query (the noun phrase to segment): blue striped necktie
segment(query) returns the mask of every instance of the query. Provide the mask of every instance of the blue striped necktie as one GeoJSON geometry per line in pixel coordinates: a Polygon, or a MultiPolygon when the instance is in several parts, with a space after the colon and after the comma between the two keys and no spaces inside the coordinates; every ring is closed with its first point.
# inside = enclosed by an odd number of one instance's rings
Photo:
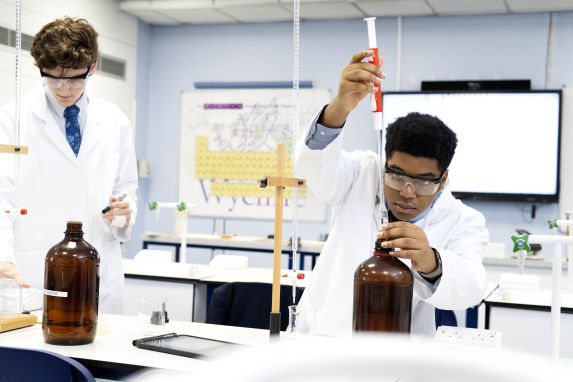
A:
{"type": "Polygon", "coordinates": [[[80,148],[81,142],[81,134],[80,127],[78,119],[78,115],[80,110],[78,106],[72,105],[73,106],[66,107],[64,111],[64,116],[66,120],[65,124],[66,132],[66,138],[75,155],[77,156],[80,148]]]}

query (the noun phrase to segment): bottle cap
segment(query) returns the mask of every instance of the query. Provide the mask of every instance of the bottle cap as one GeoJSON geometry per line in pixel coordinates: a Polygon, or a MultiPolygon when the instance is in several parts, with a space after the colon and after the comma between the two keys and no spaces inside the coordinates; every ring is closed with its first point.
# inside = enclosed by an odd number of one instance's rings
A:
{"type": "Polygon", "coordinates": [[[382,239],[377,239],[375,243],[375,247],[374,250],[375,254],[384,255],[388,255],[391,254],[389,253],[395,249],[392,248],[386,248],[382,247],[382,239]]]}
{"type": "Polygon", "coordinates": [[[75,232],[82,233],[82,222],[78,221],[68,221],[67,224],[66,231],[69,232],[75,232]]]}

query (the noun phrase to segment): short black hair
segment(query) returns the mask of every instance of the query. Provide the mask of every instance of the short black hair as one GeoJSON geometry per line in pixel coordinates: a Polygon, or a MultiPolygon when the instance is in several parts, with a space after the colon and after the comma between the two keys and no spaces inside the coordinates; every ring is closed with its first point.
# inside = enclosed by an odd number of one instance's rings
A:
{"type": "Polygon", "coordinates": [[[442,173],[448,168],[453,158],[457,144],[457,138],[455,133],[449,128],[438,118],[431,115],[413,112],[397,119],[387,127],[385,149],[386,157],[390,158],[394,152],[403,152],[415,156],[437,159],[439,168],[442,173]]]}

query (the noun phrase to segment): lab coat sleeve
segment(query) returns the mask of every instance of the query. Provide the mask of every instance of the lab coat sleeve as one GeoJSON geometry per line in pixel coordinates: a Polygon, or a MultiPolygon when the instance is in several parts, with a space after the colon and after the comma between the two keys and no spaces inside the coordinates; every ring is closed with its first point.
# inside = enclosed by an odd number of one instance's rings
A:
{"type": "Polygon", "coordinates": [[[126,192],[128,196],[124,200],[129,202],[130,207],[132,211],[129,225],[123,228],[111,225],[112,232],[115,238],[120,241],[128,241],[131,237],[131,231],[132,227],[135,222],[137,214],[137,194],[138,180],[135,151],[133,144],[132,129],[129,121],[121,111],[117,108],[118,118],[118,125],[120,126],[119,147],[120,154],[118,171],[113,191],[113,195],[118,195],[123,192],[126,192]]]}
{"type": "Polygon", "coordinates": [[[368,165],[377,158],[363,151],[346,152],[342,150],[344,130],[326,147],[320,150],[312,150],[305,143],[307,136],[312,127],[316,124],[319,114],[317,113],[306,129],[297,143],[295,158],[296,158],[299,177],[306,179],[308,187],[320,198],[331,205],[340,205],[344,200],[355,180],[359,175],[361,171],[366,171],[368,165]]]}
{"type": "MultiPolygon", "coordinates": [[[[14,234],[13,219],[2,211],[1,207],[5,207],[10,208],[14,207],[13,202],[13,197],[15,194],[15,180],[14,175],[16,155],[8,154],[0,154],[0,263],[6,261],[15,263],[14,244],[14,234]]],[[[15,124],[13,116],[14,104],[10,103],[0,109],[0,144],[16,144],[15,135],[15,124]]]]}
{"type": "Polygon", "coordinates": [[[414,273],[419,282],[416,282],[417,293],[428,303],[440,309],[455,310],[468,308],[479,304],[484,297],[487,280],[485,270],[482,263],[483,251],[489,240],[489,234],[486,228],[484,215],[466,206],[466,211],[456,223],[451,236],[443,248],[436,248],[440,254],[442,260],[443,274],[439,281],[433,285],[424,280],[416,271],[414,273]]]}

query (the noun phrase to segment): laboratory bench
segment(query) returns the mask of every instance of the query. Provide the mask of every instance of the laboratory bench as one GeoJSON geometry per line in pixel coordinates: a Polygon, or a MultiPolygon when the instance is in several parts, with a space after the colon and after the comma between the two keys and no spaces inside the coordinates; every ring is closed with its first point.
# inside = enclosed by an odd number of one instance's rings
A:
{"type": "MultiPolygon", "coordinates": [[[[214,288],[227,282],[249,282],[272,283],[272,268],[248,268],[240,270],[218,269],[205,264],[183,264],[179,263],[153,264],[124,259],[124,272],[126,276],[126,297],[123,302],[127,314],[137,314],[137,297],[158,297],[167,298],[168,311],[175,319],[199,322],[205,322],[210,293],[214,288]]],[[[504,337],[508,346],[525,347],[528,351],[548,348],[549,345],[541,345],[549,335],[549,299],[545,305],[536,302],[534,297],[520,299],[519,302],[496,299],[499,291],[490,295],[491,291],[496,288],[502,272],[518,273],[518,260],[507,255],[503,258],[486,256],[483,261],[488,277],[488,292],[479,310],[479,327],[500,330],[507,333],[504,337]],[[522,326],[507,322],[507,318],[525,322],[534,321],[530,324],[537,328],[543,320],[547,321],[543,329],[539,329],[539,339],[534,338],[538,334],[528,331],[524,331],[522,326]]],[[[548,289],[551,285],[551,276],[552,258],[537,256],[526,260],[525,273],[540,275],[542,288],[548,289]]],[[[563,334],[569,333],[568,320],[573,318],[573,304],[568,305],[564,298],[563,309],[563,334]]],[[[245,248],[258,241],[256,237],[243,240],[240,236],[232,239],[216,239],[216,241],[228,241],[245,248]]],[[[313,272],[305,270],[306,278],[299,286],[305,286],[313,272]]],[[[573,358],[573,350],[564,349],[563,354],[573,358]]],[[[258,238],[259,243],[266,241],[272,244],[271,240],[258,238]]],[[[563,278],[564,287],[568,282],[565,272],[563,278]]],[[[289,280],[281,279],[282,284],[289,284],[289,280]]],[[[573,338],[573,328],[570,334],[565,338],[573,338]]],[[[174,234],[172,240],[179,242],[174,234]]],[[[562,267],[566,271],[566,261],[562,267]]],[[[194,257],[188,254],[188,260],[194,257]]],[[[283,274],[289,271],[283,270],[283,274]]]]}
{"type": "MultiPolygon", "coordinates": [[[[551,309],[551,289],[524,290],[520,289],[499,288],[486,298],[484,303],[485,311],[485,328],[503,332],[502,341],[504,348],[512,348],[530,353],[550,356],[550,343],[549,343],[551,323],[550,313],[551,309]]],[[[561,295],[560,338],[560,357],[573,358],[573,307],[573,291],[562,290],[561,295]]]]}
{"type": "MultiPolygon", "coordinates": [[[[503,257],[495,256],[490,256],[486,253],[483,259],[483,263],[487,273],[488,281],[500,281],[502,274],[507,273],[517,274],[519,270],[519,263],[514,254],[507,254],[503,257]]],[[[552,285],[552,275],[553,257],[544,255],[526,256],[524,267],[524,274],[539,276],[539,287],[549,289],[552,285]]],[[[568,263],[566,259],[563,259],[562,268],[562,276],[563,284],[568,284],[568,263]]]]}
{"type": "MultiPolygon", "coordinates": [[[[229,282],[262,283],[272,284],[272,268],[257,268],[229,269],[213,267],[205,264],[159,263],[146,262],[129,259],[123,259],[124,274],[126,279],[123,303],[124,312],[128,314],[137,314],[138,308],[138,299],[144,297],[167,298],[167,310],[174,319],[198,322],[205,322],[208,304],[212,290],[218,286],[229,282]]],[[[297,280],[297,286],[305,287],[312,276],[312,271],[299,271],[305,275],[304,280],[297,280]]],[[[292,285],[292,281],[285,277],[281,277],[281,285],[292,285]]],[[[285,275],[292,271],[282,269],[280,275],[285,275]]]]}
{"type": "MultiPolygon", "coordinates": [[[[141,321],[135,316],[128,316],[105,314],[99,314],[97,334],[93,343],[85,345],[69,346],[50,345],[44,342],[42,332],[41,323],[28,327],[6,332],[0,334],[0,344],[4,346],[43,350],[57,353],[74,359],[86,366],[96,378],[115,379],[122,380],[128,375],[148,369],[164,369],[181,372],[196,371],[206,360],[179,356],[148,350],[141,349],[133,346],[132,341],[144,337],[141,330],[141,321]]],[[[269,342],[269,330],[265,330],[177,321],[171,320],[163,329],[163,333],[170,333],[185,334],[251,346],[269,342]]]]}
{"type": "MultiPolygon", "coordinates": [[[[186,237],[187,247],[204,249],[272,253],[274,249],[273,239],[261,237],[241,236],[225,236],[210,234],[188,233],[186,237]]],[[[180,256],[181,236],[173,232],[146,232],[141,236],[143,249],[147,249],[151,246],[164,246],[173,247],[175,251],[174,261],[178,263],[180,256]]],[[[310,257],[310,269],[313,269],[326,241],[302,240],[298,248],[300,256],[298,269],[304,269],[310,257]]],[[[518,260],[511,253],[506,253],[504,257],[496,256],[490,256],[486,254],[483,259],[483,265],[494,270],[498,269],[505,272],[511,269],[517,270],[518,260]]],[[[545,257],[541,255],[535,255],[526,257],[525,265],[526,270],[530,270],[534,273],[550,274],[552,265],[551,257],[545,257]]],[[[284,242],[282,248],[283,255],[288,255],[288,268],[292,270],[292,249],[290,243],[284,242]]],[[[189,260],[193,262],[193,255],[188,254],[189,260]]],[[[568,261],[564,260],[563,266],[565,270],[568,261]]]]}
{"type": "MultiPolygon", "coordinates": [[[[137,380],[141,373],[155,373],[155,380],[178,380],[210,380],[206,376],[213,372],[217,360],[192,358],[137,348],[131,342],[142,337],[140,326],[141,322],[138,317],[100,314],[96,338],[92,344],[72,346],[49,345],[44,342],[40,324],[7,332],[0,333],[0,342],[2,346],[49,351],[74,359],[84,365],[96,378],[116,381],[127,380],[137,380]]],[[[356,351],[364,350],[365,355],[375,353],[375,343],[371,341],[364,342],[365,337],[357,337],[356,341],[318,336],[314,337],[280,332],[280,342],[272,341],[273,347],[264,347],[271,339],[267,330],[215,325],[187,322],[170,321],[161,333],[177,333],[235,343],[250,347],[250,353],[238,352],[237,356],[247,370],[236,370],[237,376],[248,375],[248,368],[260,364],[263,354],[269,354],[278,368],[275,372],[281,373],[280,366],[288,365],[295,369],[303,366],[304,380],[310,379],[308,372],[321,373],[320,367],[328,361],[325,356],[339,357],[346,354],[342,362],[349,367],[338,376],[346,377],[352,368],[364,368],[354,355],[356,351]],[[313,356],[319,354],[317,367],[312,369],[313,356]],[[317,353],[311,353],[317,349],[321,349],[317,353]],[[297,349],[295,354],[288,352],[297,349]]],[[[432,363],[439,375],[446,375],[451,368],[447,361],[439,362],[457,356],[456,361],[466,366],[468,378],[478,379],[483,370],[512,370],[519,367],[518,361],[525,358],[505,357],[501,352],[482,352],[482,345],[473,348],[463,344],[430,342],[422,338],[410,337],[408,344],[396,342],[397,338],[387,337],[388,342],[402,346],[392,348],[400,357],[396,358],[396,353],[387,353],[389,366],[409,369],[418,362],[420,367],[429,363],[420,361],[430,354],[434,354],[432,363]],[[404,364],[403,357],[409,357],[408,362],[404,364]],[[484,364],[484,357],[491,355],[484,364]],[[516,362],[510,364],[504,363],[509,360],[516,362]],[[486,365],[494,369],[482,369],[486,365]]],[[[564,373],[573,370],[573,364],[561,358],[558,366],[565,366],[564,373]]],[[[556,365],[538,360],[541,371],[556,365]]],[[[235,356],[220,365],[236,367],[235,356]]],[[[370,372],[365,374],[370,381],[374,375],[370,372]]],[[[389,379],[386,371],[382,376],[389,379]]],[[[376,361],[384,363],[383,358],[376,361]]]]}
{"type": "MultiPolygon", "coordinates": [[[[205,322],[211,294],[214,289],[222,284],[235,282],[246,283],[272,283],[272,268],[225,269],[213,267],[205,264],[157,263],[151,263],[129,259],[123,259],[124,272],[126,281],[123,302],[124,314],[138,314],[138,299],[151,297],[167,299],[166,305],[170,316],[178,320],[201,322],[205,322]]],[[[476,325],[478,321],[477,311],[473,310],[468,314],[458,317],[460,325],[476,325]]],[[[306,287],[312,278],[312,271],[301,271],[306,277],[302,280],[297,280],[297,287],[306,287]]],[[[484,299],[498,286],[498,282],[488,282],[484,299]]],[[[292,285],[292,281],[281,276],[281,285],[292,285]]],[[[483,307],[480,307],[481,312],[479,319],[483,328],[483,307]]],[[[289,274],[290,270],[281,270],[281,275],[289,274]]]]}
{"type": "MultiPolygon", "coordinates": [[[[225,236],[209,234],[188,233],[186,237],[186,246],[190,248],[198,248],[216,250],[227,250],[253,252],[272,253],[274,250],[274,243],[273,239],[260,237],[240,236],[225,236]]],[[[142,248],[147,249],[151,246],[168,246],[175,248],[175,262],[179,262],[180,257],[181,235],[171,232],[146,232],[141,236],[142,242],[142,248]]],[[[325,243],[324,241],[301,240],[298,249],[300,255],[299,262],[299,269],[305,269],[306,263],[306,259],[310,257],[311,269],[315,266],[317,258],[320,254],[325,243]]],[[[291,269],[293,260],[291,245],[286,241],[282,247],[282,254],[288,256],[288,268],[291,269]]]]}

